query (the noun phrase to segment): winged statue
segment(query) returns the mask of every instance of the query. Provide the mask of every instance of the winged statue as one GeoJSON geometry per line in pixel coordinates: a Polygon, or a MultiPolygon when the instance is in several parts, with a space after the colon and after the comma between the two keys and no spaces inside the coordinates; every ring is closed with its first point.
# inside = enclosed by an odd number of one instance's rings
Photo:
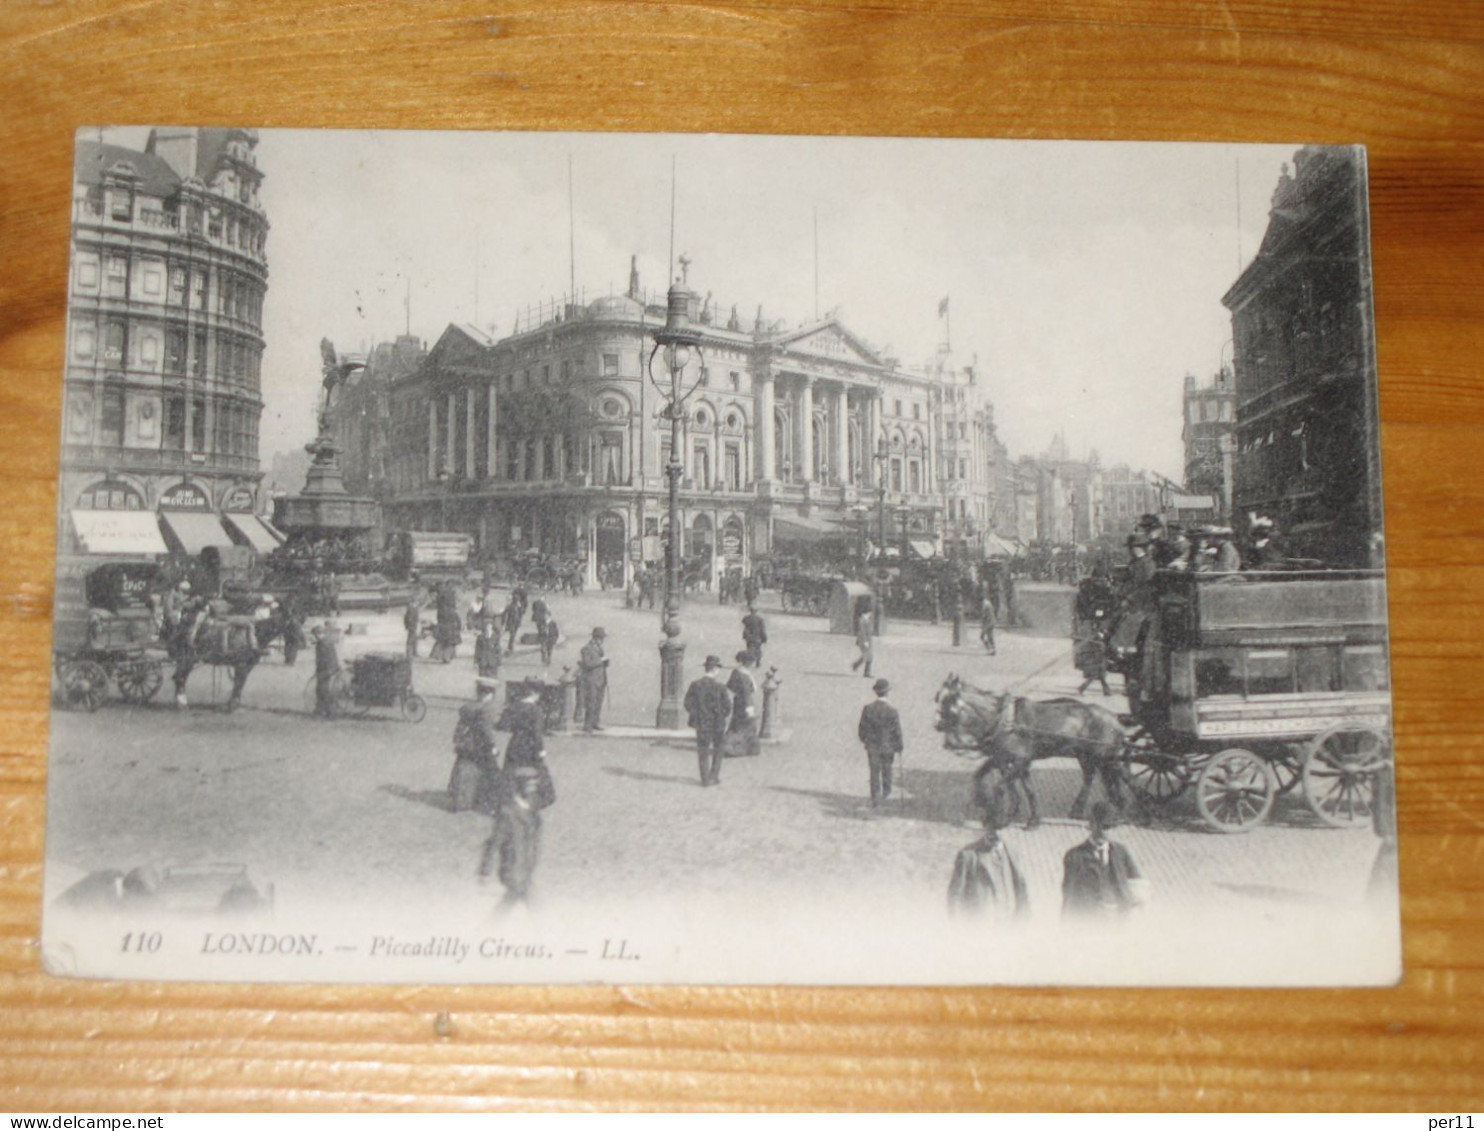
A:
{"type": "Polygon", "coordinates": [[[322,433],[328,432],[328,415],[336,389],[348,381],[351,374],[357,370],[366,368],[363,361],[343,360],[338,355],[332,342],[327,338],[322,338],[320,345],[322,356],[322,392],[320,408],[320,428],[322,433]]]}

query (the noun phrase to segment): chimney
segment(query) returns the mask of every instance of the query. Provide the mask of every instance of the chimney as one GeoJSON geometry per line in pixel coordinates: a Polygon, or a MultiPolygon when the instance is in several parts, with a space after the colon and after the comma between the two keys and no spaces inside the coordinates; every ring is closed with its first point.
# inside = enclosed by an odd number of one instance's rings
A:
{"type": "Polygon", "coordinates": [[[182,181],[196,174],[199,134],[195,128],[185,127],[157,127],[151,131],[146,147],[146,152],[158,156],[166,162],[182,181]]]}

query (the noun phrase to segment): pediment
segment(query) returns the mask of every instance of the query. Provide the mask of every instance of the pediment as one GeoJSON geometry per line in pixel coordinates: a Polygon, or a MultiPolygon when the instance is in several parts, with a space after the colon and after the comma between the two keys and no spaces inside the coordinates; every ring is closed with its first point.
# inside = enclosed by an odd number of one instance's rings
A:
{"type": "Polygon", "coordinates": [[[478,366],[487,364],[490,339],[478,330],[458,324],[451,324],[445,330],[428,354],[428,364],[433,367],[453,368],[478,366]]]}
{"type": "Polygon", "coordinates": [[[778,346],[783,352],[804,354],[821,358],[879,366],[883,364],[882,359],[862,341],[836,322],[832,322],[805,328],[779,339],[778,346]]]}

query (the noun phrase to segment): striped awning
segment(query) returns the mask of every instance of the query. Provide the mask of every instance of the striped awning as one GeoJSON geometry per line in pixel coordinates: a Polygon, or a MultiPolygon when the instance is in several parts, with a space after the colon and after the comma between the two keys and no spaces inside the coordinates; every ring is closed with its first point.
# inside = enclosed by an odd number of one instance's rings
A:
{"type": "Polygon", "coordinates": [[[137,554],[162,555],[169,552],[159,530],[157,516],[153,511],[135,510],[72,510],[71,517],[74,530],[85,551],[90,554],[137,554]]]}
{"type": "Polygon", "coordinates": [[[253,550],[259,554],[268,554],[278,548],[280,541],[264,521],[251,514],[241,514],[229,513],[224,516],[226,524],[240,535],[253,550]]]}

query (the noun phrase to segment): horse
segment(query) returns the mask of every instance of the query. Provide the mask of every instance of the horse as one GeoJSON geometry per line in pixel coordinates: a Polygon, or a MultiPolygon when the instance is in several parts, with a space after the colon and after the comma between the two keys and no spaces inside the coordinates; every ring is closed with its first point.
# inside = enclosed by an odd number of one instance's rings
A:
{"type": "Polygon", "coordinates": [[[202,608],[181,623],[169,650],[175,665],[172,677],[178,706],[185,706],[185,689],[190,675],[198,664],[229,667],[232,672],[232,689],[225,709],[230,713],[239,705],[247,679],[262,656],[254,631],[254,621],[245,617],[219,617],[202,608]]]}
{"type": "MultiPolygon", "coordinates": [[[[940,708],[936,728],[944,734],[945,749],[976,752],[986,759],[974,775],[974,799],[987,815],[999,806],[1003,792],[1008,788],[1014,812],[1020,805],[1013,788],[1019,783],[1030,807],[1029,829],[1040,823],[1035,797],[1030,787],[1029,772],[1033,761],[1063,755],[1077,759],[1084,781],[1069,814],[1074,819],[1081,819],[1095,778],[1100,777],[1109,800],[1123,810],[1122,795],[1128,784],[1125,759],[1126,736],[1115,714],[1101,707],[1068,697],[1037,701],[975,688],[951,673],[935,697],[940,708]],[[991,785],[994,773],[1001,779],[991,785]]],[[[1136,790],[1127,790],[1136,808],[1142,810],[1136,790]]]]}

